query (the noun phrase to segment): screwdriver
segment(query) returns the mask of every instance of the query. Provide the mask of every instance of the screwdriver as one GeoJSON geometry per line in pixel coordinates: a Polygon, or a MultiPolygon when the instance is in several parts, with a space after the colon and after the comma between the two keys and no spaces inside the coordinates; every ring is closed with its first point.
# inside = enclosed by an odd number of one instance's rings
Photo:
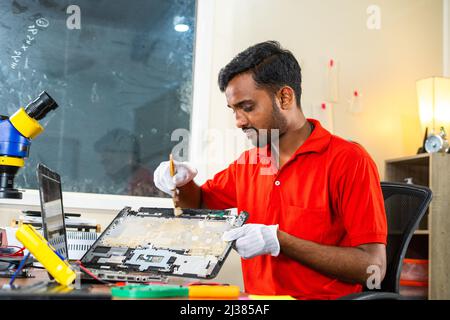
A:
{"type": "MultiPolygon", "coordinates": [[[[177,191],[176,186],[175,188],[172,195],[174,206],[174,215],[176,216],[180,216],[183,212],[181,208],[176,206],[176,193],[177,191]]],[[[169,157],[170,169],[170,173],[171,177],[174,177],[176,173],[172,154],[170,154],[169,157]]]]}

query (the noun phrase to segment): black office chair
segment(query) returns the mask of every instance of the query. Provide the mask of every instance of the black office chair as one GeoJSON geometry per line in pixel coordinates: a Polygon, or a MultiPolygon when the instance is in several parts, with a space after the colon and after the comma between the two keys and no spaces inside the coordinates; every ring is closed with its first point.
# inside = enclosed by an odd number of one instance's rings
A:
{"type": "Polygon", "coordinates": [[[386,252],[387,258],[386,274],[381,284],[381,290],[370,290],[365,288],[363,292],[348,295],[339,299],[342,300],[366,300],[393,299],[397,300],[402,299],[399,293],[399,284],[403,261],[409,244],[415,230],[418,228],[419,224],[426,212],[432,199],[432,191],[427,187],[409,184],[386,182],[381,182],[381,187],[383,193],[388,225],[388,236],[386,252]]]}

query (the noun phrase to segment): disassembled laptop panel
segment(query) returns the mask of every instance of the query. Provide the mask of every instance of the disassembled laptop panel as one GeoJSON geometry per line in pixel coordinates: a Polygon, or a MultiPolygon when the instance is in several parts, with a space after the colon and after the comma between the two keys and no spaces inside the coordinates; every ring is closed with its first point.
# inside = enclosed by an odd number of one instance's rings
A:
{"type": "Polygon", "coordinates": [[[238,216],[236,210],[183,209],[182,216],[175,216],[173,209],[151,208],[140,208],[137,212],[126,206],[118,215],[83,257],[81,262],[102,278],[112,280],[147,281],[160,276],[180,276],[209,279],[215,277],[231,249],[232,243],[222,241],[222,235],[226,231],[243,225],[249,216],[246,212],[241,212],[238,216]]]}

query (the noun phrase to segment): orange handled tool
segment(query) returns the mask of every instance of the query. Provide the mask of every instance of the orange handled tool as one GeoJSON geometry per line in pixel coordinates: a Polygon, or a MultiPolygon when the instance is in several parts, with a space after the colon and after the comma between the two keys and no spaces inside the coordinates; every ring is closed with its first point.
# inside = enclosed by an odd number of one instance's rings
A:
{"type": "MultiPolygon", "coordinates": [[[[179,216],[183,213],[182,209],[176,206],[176,202],[175,200],[177,189],[176,191],[176,187],[174,191],[173,189],[173,196],[174,210],[174,214],[175,216],[179,216]]],[[[175,168],[175,167],[172,154],[171,155],[170,153],[169,158],[170,174],[172,178],[176,173],[175,168]]]]}
{"type": "Polygon", "coordinates": [[[172,178],[174,176],[176,172],[175,173],[175,168],[173,160],[173,157],[171,153],[169,157],[170,165],[170,174],[172,178]]]}
{"type": "Polygon", "coordinates": [[[224,298],[222,299],[231,298],[238,298],[240,291],[239,287],[234,285],[190,285],[189,288],[189,298],[215,298],[219,299],[224,298]]]}

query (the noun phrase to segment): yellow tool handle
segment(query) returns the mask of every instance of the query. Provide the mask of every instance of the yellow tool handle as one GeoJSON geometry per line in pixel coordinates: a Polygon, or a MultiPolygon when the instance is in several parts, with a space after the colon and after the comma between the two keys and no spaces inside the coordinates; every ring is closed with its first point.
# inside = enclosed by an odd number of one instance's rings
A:
{"type": "Polygon", "coordinates": [[[235,298],[239,297],[240,291],[239,287],[234,285],[229,285],[225,286],[221,285],[194,285],[189,287],[189,297],[192,298],[235,298]]]}
{"type": "Polygon", "coordinates": [[[55,253],[53,248],[49,245],[45,238],[40,234],[31,225],[23,224],[16,232],[16,237],[30,252],[45,268],[55,279],[59,283],[66,286],[70,285],[76,279],[76,273],[72,270],[67,262],[63,260],[55,253]]]}
{"type": "Polygon", "coordinates": [[[174,176],[176,172],[175,173],[175,168],[172,154],[171,153],[169,157],[170,165],[170,174],[172,178],[174,176]]]}
{"type": "MultiPolygon", "coordinates": [[[[183,212],[181,208],[176,206],[176,201],[177,193],[176,186],[175,189],[173,191],[172,196],[174,207],[174,214],[175,216],[179,216],[182,215],[183,212]]],[[[170,174],[172,178],[176,173],[176,172],[173,159],[173,155],[171,153],[169,156],[169,160],[170,174]]]]}

